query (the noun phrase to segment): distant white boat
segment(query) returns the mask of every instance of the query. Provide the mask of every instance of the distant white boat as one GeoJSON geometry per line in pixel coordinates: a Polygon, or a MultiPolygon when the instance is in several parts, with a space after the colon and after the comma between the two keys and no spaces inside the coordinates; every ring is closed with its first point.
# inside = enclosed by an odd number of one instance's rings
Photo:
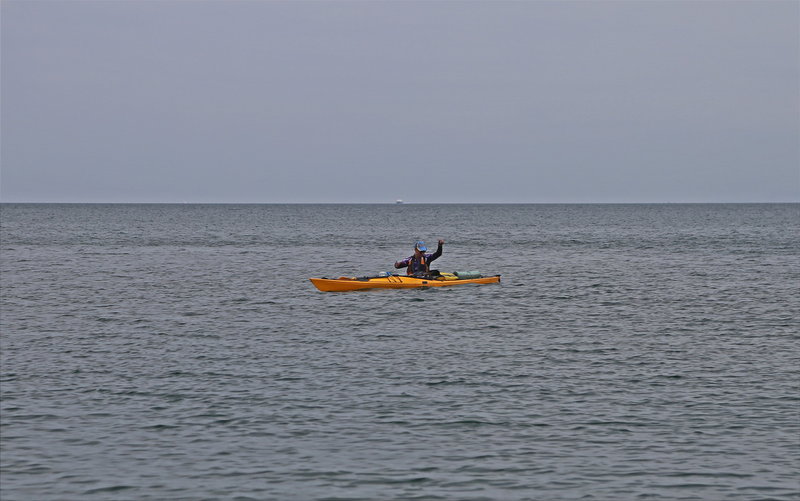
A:
{"type": "Polygon", "coordinates": [[[403,204],[403,200],[401,199],[397,199],[395,203],[398,204],[403,204]]]}

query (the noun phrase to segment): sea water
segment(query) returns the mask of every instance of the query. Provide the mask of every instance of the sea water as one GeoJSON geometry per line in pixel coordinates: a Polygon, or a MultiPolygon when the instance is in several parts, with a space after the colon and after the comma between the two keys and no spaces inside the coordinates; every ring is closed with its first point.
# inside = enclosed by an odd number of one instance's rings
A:
{"type": "Polygon", "coordinates": [[[800,500],[800,335],[800,205],[3,205],[0,209],[1,320],[0,499],[5,500],[372,500],[395,499],[511,500],[623,499],[800,500]],[[423,238],[432,249],[442,237],[445,251],[432,267],[441,271],[472,270],[502,275],[502,283],[427,289],[317,292],[307,277],[376,275],[412,253],[413,242],[423,238]]]}

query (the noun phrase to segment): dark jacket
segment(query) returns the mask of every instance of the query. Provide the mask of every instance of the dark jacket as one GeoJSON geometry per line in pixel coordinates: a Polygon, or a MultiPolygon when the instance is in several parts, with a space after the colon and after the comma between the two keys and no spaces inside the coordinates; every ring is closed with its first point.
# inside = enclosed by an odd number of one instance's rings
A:
{"type": "Polygon", "coordinates": [[[430,271],[430,263],[442,255],[442,251],[443,249],[442,244],[439,244],[435,253],[423,254],[417,259],[416,254],[395,263],[395,268],[407,267],[407,275],[412,275],[420,273],[425,273],[430,271]]]}

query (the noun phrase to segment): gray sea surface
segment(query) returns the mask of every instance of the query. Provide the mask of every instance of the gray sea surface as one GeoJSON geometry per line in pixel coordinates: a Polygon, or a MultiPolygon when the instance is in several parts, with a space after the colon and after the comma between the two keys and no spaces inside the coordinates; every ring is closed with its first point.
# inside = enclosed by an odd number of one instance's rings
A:
{"type": "Polygon", "coordinates": [[[0,210],[0,498],[4,500],[614,500],[800,500],[800,204],[653,205],[1,205],[0,210]],[[432,266],[442,271],[473,270],[502,275],[502,283],[426,289],[323,293],[307,281],[311,276],[374,275],[412,253],[413,241],[422,238],[431,246],[445,238],[444,255],[432,266]]]}

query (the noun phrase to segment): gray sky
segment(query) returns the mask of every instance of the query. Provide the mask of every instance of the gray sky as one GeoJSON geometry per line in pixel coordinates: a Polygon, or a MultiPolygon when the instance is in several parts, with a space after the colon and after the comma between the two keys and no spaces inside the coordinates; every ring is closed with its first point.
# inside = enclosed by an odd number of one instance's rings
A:
{"type": "Polygon", "coordinates": [[[409,202],[741,202],[800,201],[800,1],[264,1],[2,0],[0,199],[5,202],[391,202],[400,197],[409,202]]]}

